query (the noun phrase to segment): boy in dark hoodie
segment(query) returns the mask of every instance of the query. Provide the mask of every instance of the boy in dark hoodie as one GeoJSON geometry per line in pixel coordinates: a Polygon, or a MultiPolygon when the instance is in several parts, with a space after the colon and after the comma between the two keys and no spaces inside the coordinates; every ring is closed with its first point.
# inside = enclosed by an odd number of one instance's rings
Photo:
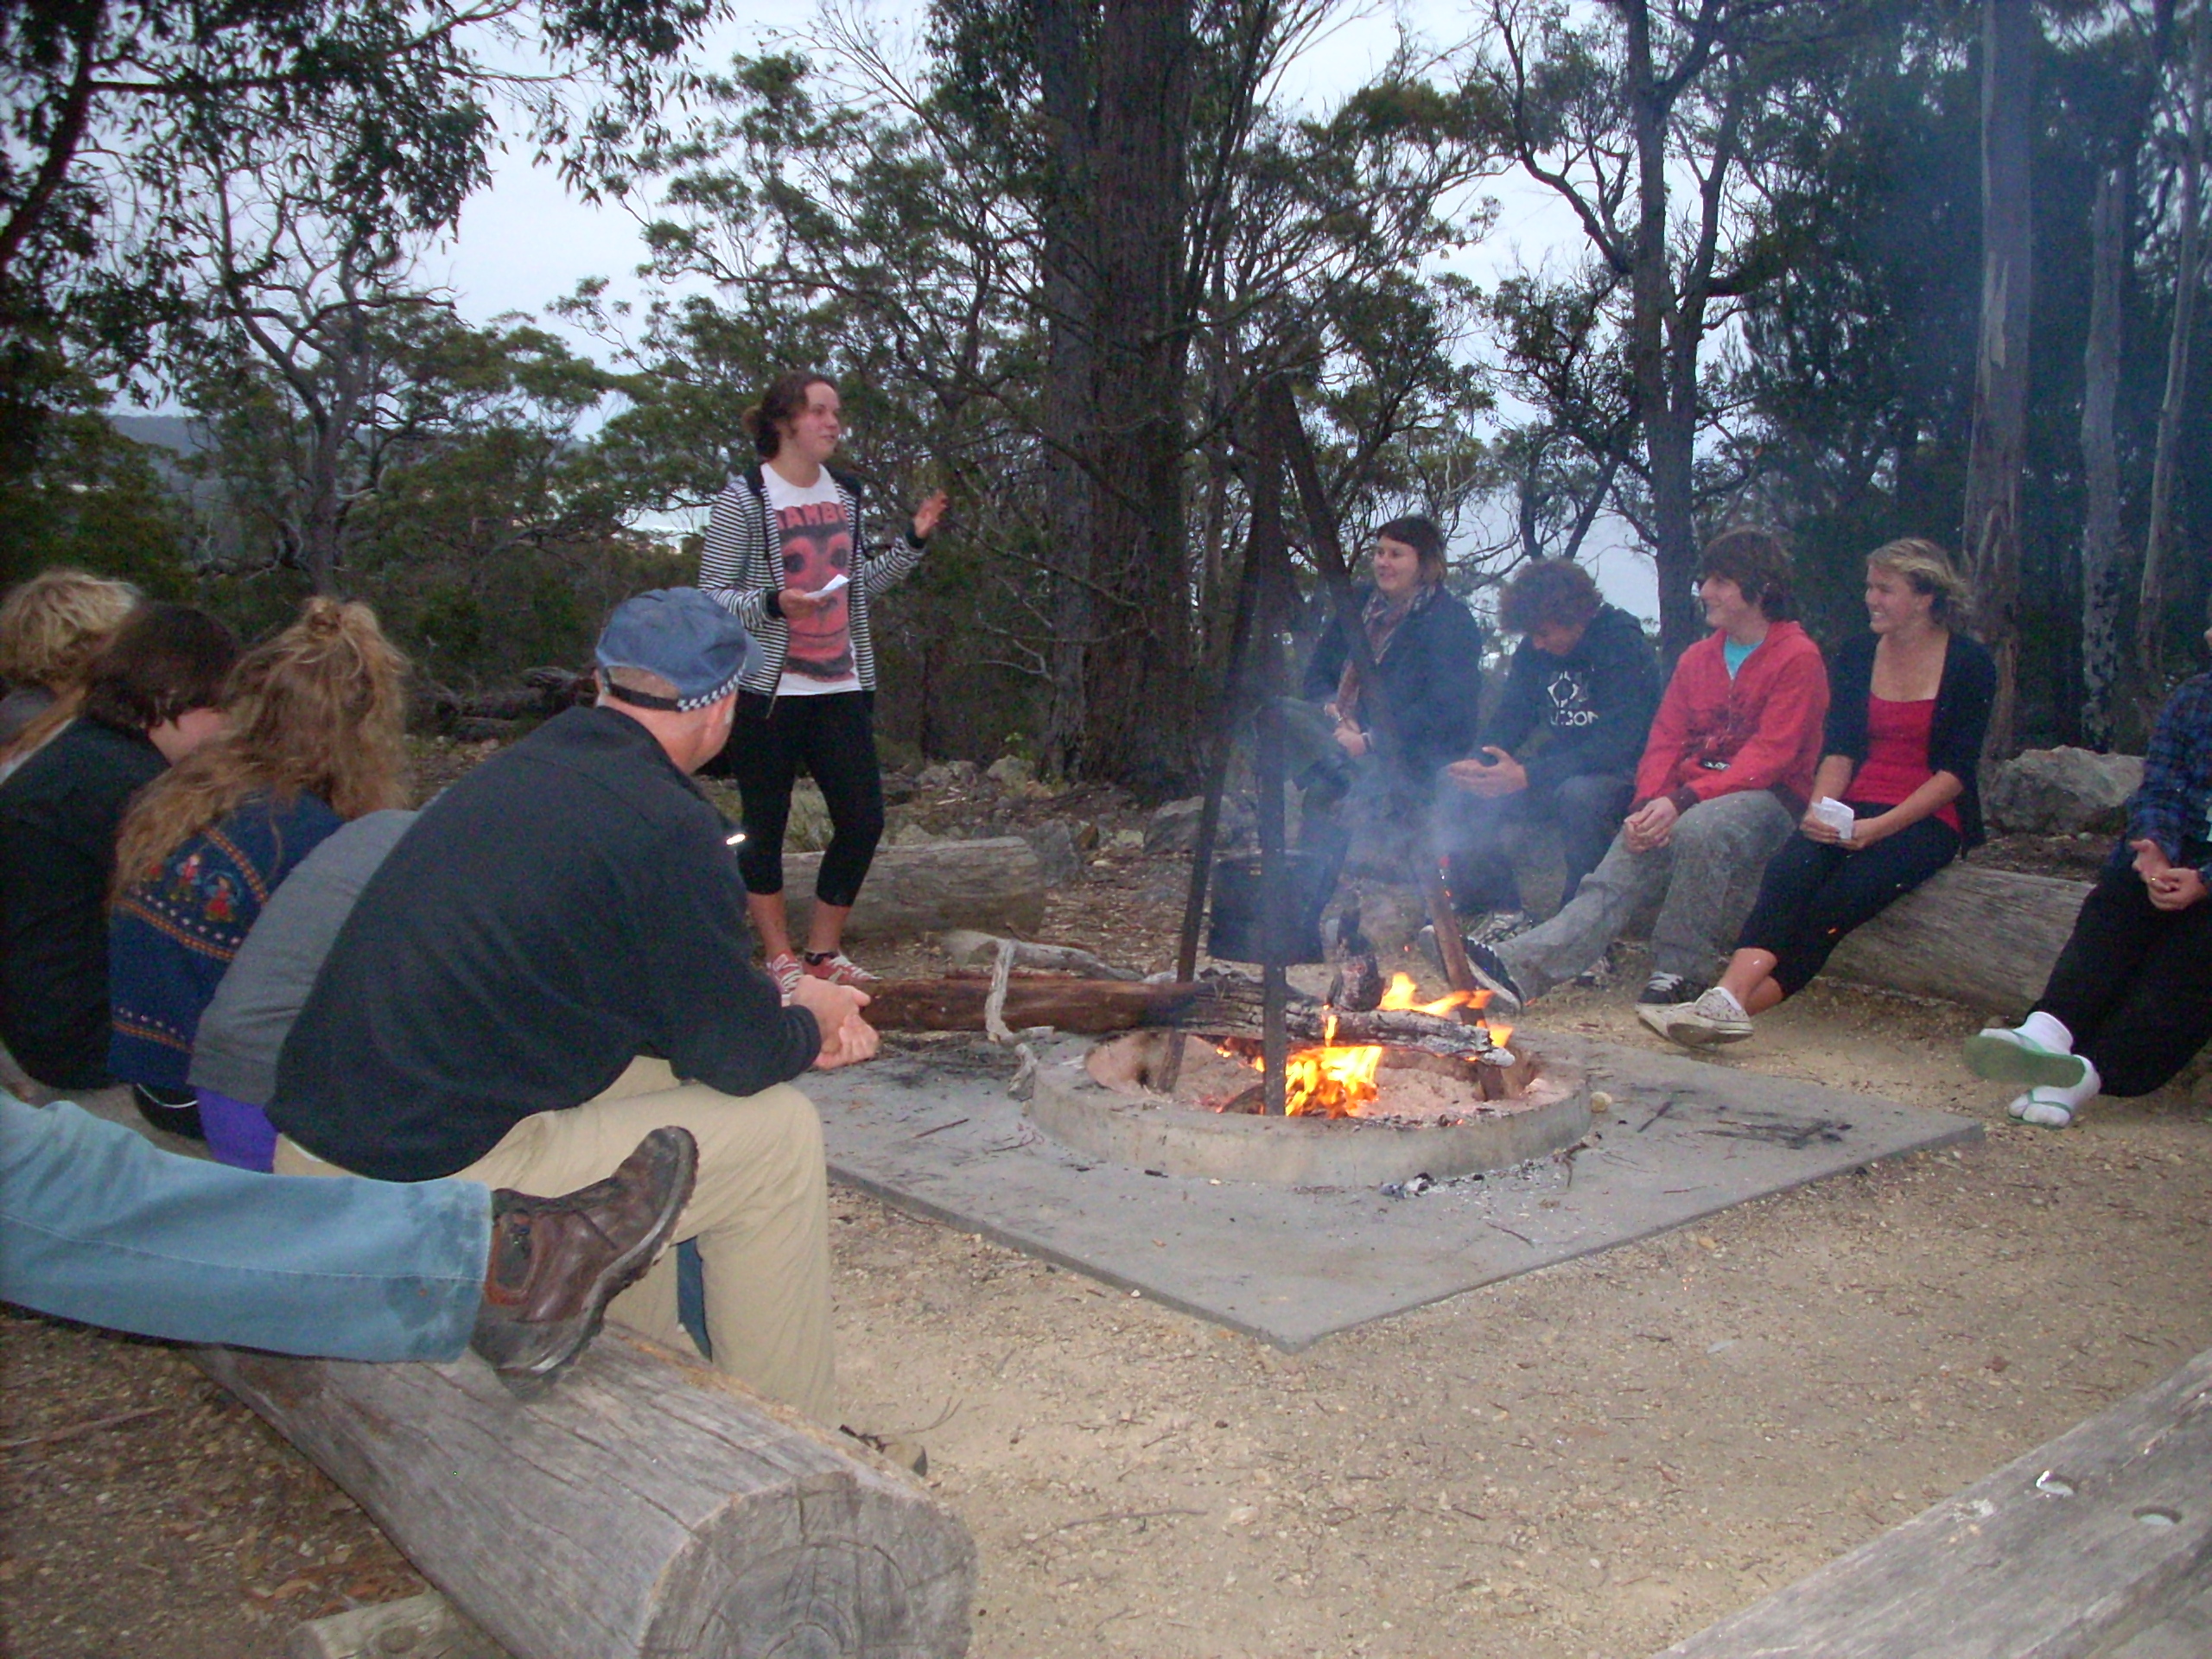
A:
{"type": "Polygon", "coordinates": [[[1463,918],[1491,912],[1480,936],[1496,944],[1530,925],[1507,849],[1532,831],[1549,832],[1560,847],[1566,875],[1559,905],[1564,906],[1611,843],[1631,798],[1637,763],[1661,696],[1662,681],[1656,658],[1636,619],[1605,601],[1586,569],[1564,559],[1531,563],[1513,577],[1500,598],[1502,628],[1524,637],[1511,659],[1505,686],[1478,740],[1478,756],[1449,766],[1445,796],[1452,894],[1463,918]]]}

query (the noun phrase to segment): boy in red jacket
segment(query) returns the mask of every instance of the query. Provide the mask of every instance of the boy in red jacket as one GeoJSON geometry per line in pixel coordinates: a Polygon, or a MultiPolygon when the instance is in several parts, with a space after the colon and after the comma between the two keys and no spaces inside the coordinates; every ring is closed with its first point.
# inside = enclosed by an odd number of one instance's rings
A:
{"type": "Polygon", "coordinates": [[[1653,972],[1637,1001],[1671,1004],[1700,994],[1753,895],[1764,865],[1787,840],[1805,809],[1821,748],[1829,689],[1820,651],[1789,614],[1788,556],[1774,533],[1746,527],[1721,533],[1703,552],[1699,594],[1713,632],[1683,653],[1668,686],[1639,763],[1630,812],[1605,858],[1555,917],[1493,950],[1469,941],[1467,955],[1479,981],[1493,991],[1492,1009],[1506,1014],[1594,963],[1640,907],[1664,894],[1653,933],[1653,972]]]}

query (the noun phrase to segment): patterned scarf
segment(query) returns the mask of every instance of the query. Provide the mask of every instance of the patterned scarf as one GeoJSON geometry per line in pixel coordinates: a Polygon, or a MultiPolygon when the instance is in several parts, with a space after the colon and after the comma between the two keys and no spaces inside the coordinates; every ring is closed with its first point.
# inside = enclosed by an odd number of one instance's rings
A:
{"type": "MultiPolygon", "coordinates": [[[[1402,601],[1392,601],[1378,588],[1370,595],[1362,613],[1362,624],[1372,657],[1379,669],[1399,629],[1408,618],[1425,608],[1432,601],[1439,588],[1425,582],[1402,601]]],[[[1362,693],[1356,662],[1348,654],[1335,701],[1341,717],[1356,721],[1362,693]]]]}

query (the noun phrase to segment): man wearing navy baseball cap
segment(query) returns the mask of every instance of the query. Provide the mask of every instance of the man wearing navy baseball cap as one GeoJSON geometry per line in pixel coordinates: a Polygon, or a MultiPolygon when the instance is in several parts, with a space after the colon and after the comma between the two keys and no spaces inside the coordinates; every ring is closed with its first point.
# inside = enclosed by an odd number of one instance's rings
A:
{"type": "MultiPolygon", "coordinates": [[[[707,1328],[716,1366],[823,1421],[834,1421],[825,1173],[819,1118],[791,1078],[870,1058],[878,1039],[861,1017],[866,995],[817,978],[803,982],[788,1007],[753,959],[743,887],[724,823],[690,776],[727,741],[737,684],[758,649],[735,618],[692,588],[637,594],[615,609],[597,645],[598,702],[563,713],[451,786],[428,806],[361,891],[283,1048],[270,1116],[281,1132],[276,1168],[415,1181],[455,1175],[528,1192],[563,1191],[603,1178],[653,1128],[688,1128],[699,1143],[697,1186],[675,1236],[696,1239],[704,1269],[707,1328]]],[[[613,1303],[609,1315],[683,1349],[671,1257],[613,1303]]]]}

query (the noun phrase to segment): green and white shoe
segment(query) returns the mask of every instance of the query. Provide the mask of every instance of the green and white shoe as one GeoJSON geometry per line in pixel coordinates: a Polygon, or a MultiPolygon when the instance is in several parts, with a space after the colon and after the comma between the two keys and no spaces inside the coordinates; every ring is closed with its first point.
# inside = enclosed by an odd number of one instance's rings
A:
{"type": "Polygon", "coordinates": [[[1987,1028],[1964,1040],[1963,1057],[1968,1070],[1984,1079],[2031,1087],[2069,1090],[2078,1089],[2093,1073],[2088,1061],[2079,1055],[2050,1049],[2012,1028],[1987,1028]]]}

